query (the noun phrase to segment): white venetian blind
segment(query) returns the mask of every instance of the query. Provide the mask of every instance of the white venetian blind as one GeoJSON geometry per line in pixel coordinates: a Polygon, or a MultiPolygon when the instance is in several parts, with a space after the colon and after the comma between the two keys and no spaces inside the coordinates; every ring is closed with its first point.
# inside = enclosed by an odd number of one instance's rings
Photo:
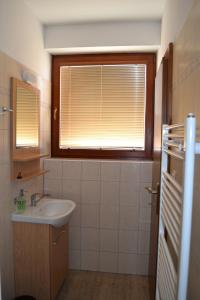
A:
{"type": "Polygon", "coordinates": [[[39,145],[39,117],[40,119],[39,112],[39,96],[35,93],[28,89],[26,89],[22,87],[17,87],[17,91],[16,112],[16,147],[38,147],[39,145]]]}
{"type": "Polygon", "coordinates": [[[104,149],[135,148],[144,149],[145,133],[145,114],[146,92],[146,65],[142,64],[133,64],[131,65],[98,65],[76,66],[63,66],[60,70],[60,148],[92,148],[96,149],[100,148],[104,149]]]}

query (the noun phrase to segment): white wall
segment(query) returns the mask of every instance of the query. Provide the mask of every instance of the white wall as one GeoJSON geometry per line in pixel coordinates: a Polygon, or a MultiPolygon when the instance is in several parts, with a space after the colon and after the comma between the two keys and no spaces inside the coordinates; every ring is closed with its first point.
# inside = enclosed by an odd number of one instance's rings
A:
{"type": "Polygon", "coordinates": [[[196,0],[167,0],[166,3],[162,20],[161,31],[161,44],[160,48],[158,52],[158,56],[157,61],[159,66],[161,60],[164,55],[169,43],[175,41],[183,26],[193,5],[195,1],[196,0]]]}
{"type": "Polygon", "coordinates": [[[0,50],[32,70],[39,74],[46,79],[50,79],[50,58],[48,54],[44,49],[43,42],[43,31],[42,26],[26,5],[22,1],[4,0],[0,0],[0,50]]]}
{"type": "Polygon", "coordinates": [[[138,46],[142,47],[153,46],[155,50],[160,44],[160,21],[150,21],[146,22],[138,21],[131,22],[113,22],[80,24],[56,25],[49,25],[45,26],[44,30],[45,36],[45,48],[52,52],[60,51],[60,49],[75,48],[88,48],[105,47],[138,46]]]}

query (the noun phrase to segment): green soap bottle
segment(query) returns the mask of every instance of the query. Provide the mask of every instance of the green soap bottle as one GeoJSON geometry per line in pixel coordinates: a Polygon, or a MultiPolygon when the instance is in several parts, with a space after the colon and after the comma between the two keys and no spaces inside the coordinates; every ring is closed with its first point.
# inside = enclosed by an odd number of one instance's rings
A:
{"type": "Polygon", "coordinates": [[[18,197],[16,203],[16,207],[17,213],[23,213],[25,211],[26,205],[26,201],[24,195],[24,191],[25,190],[21,189],[18,197]]]}

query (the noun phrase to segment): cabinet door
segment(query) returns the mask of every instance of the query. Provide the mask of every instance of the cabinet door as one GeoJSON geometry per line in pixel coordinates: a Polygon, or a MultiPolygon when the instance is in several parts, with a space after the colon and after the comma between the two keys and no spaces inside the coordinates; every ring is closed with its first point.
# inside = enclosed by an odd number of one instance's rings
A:
{"type": "Polygon", "coordinates": [[[32,296],[38,300],[50,300],[50,272],[51,272],[49,263],[50,255],[49,239],[50,235],[50,226],[46,224],[37,224],[18,222],[13,223],[14,252],[15,292],[15,296],[28,295],[32,296]]]}
{"type": "Polygon", "coordinates": [[[68,225],[65,225],[65,226],[58,228],[51,227],[51,291],[52,299],[56,299],[55,298],[62,284],[66,277],[68,268],[68,225]]]}

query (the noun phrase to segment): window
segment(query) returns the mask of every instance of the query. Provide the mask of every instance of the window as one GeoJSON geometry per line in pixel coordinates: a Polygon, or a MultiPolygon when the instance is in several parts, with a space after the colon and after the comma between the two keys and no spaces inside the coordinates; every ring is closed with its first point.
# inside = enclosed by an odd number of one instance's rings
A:
{"type": "Polygon", "coordinates": [[[153,122],[153,90],[155,74],[155,54],[102,54],[100,55],[89,55],[57,56],[53,56],[52,73],[52,156],[60,157],[103,158],[151,158],[153,122]]]}

